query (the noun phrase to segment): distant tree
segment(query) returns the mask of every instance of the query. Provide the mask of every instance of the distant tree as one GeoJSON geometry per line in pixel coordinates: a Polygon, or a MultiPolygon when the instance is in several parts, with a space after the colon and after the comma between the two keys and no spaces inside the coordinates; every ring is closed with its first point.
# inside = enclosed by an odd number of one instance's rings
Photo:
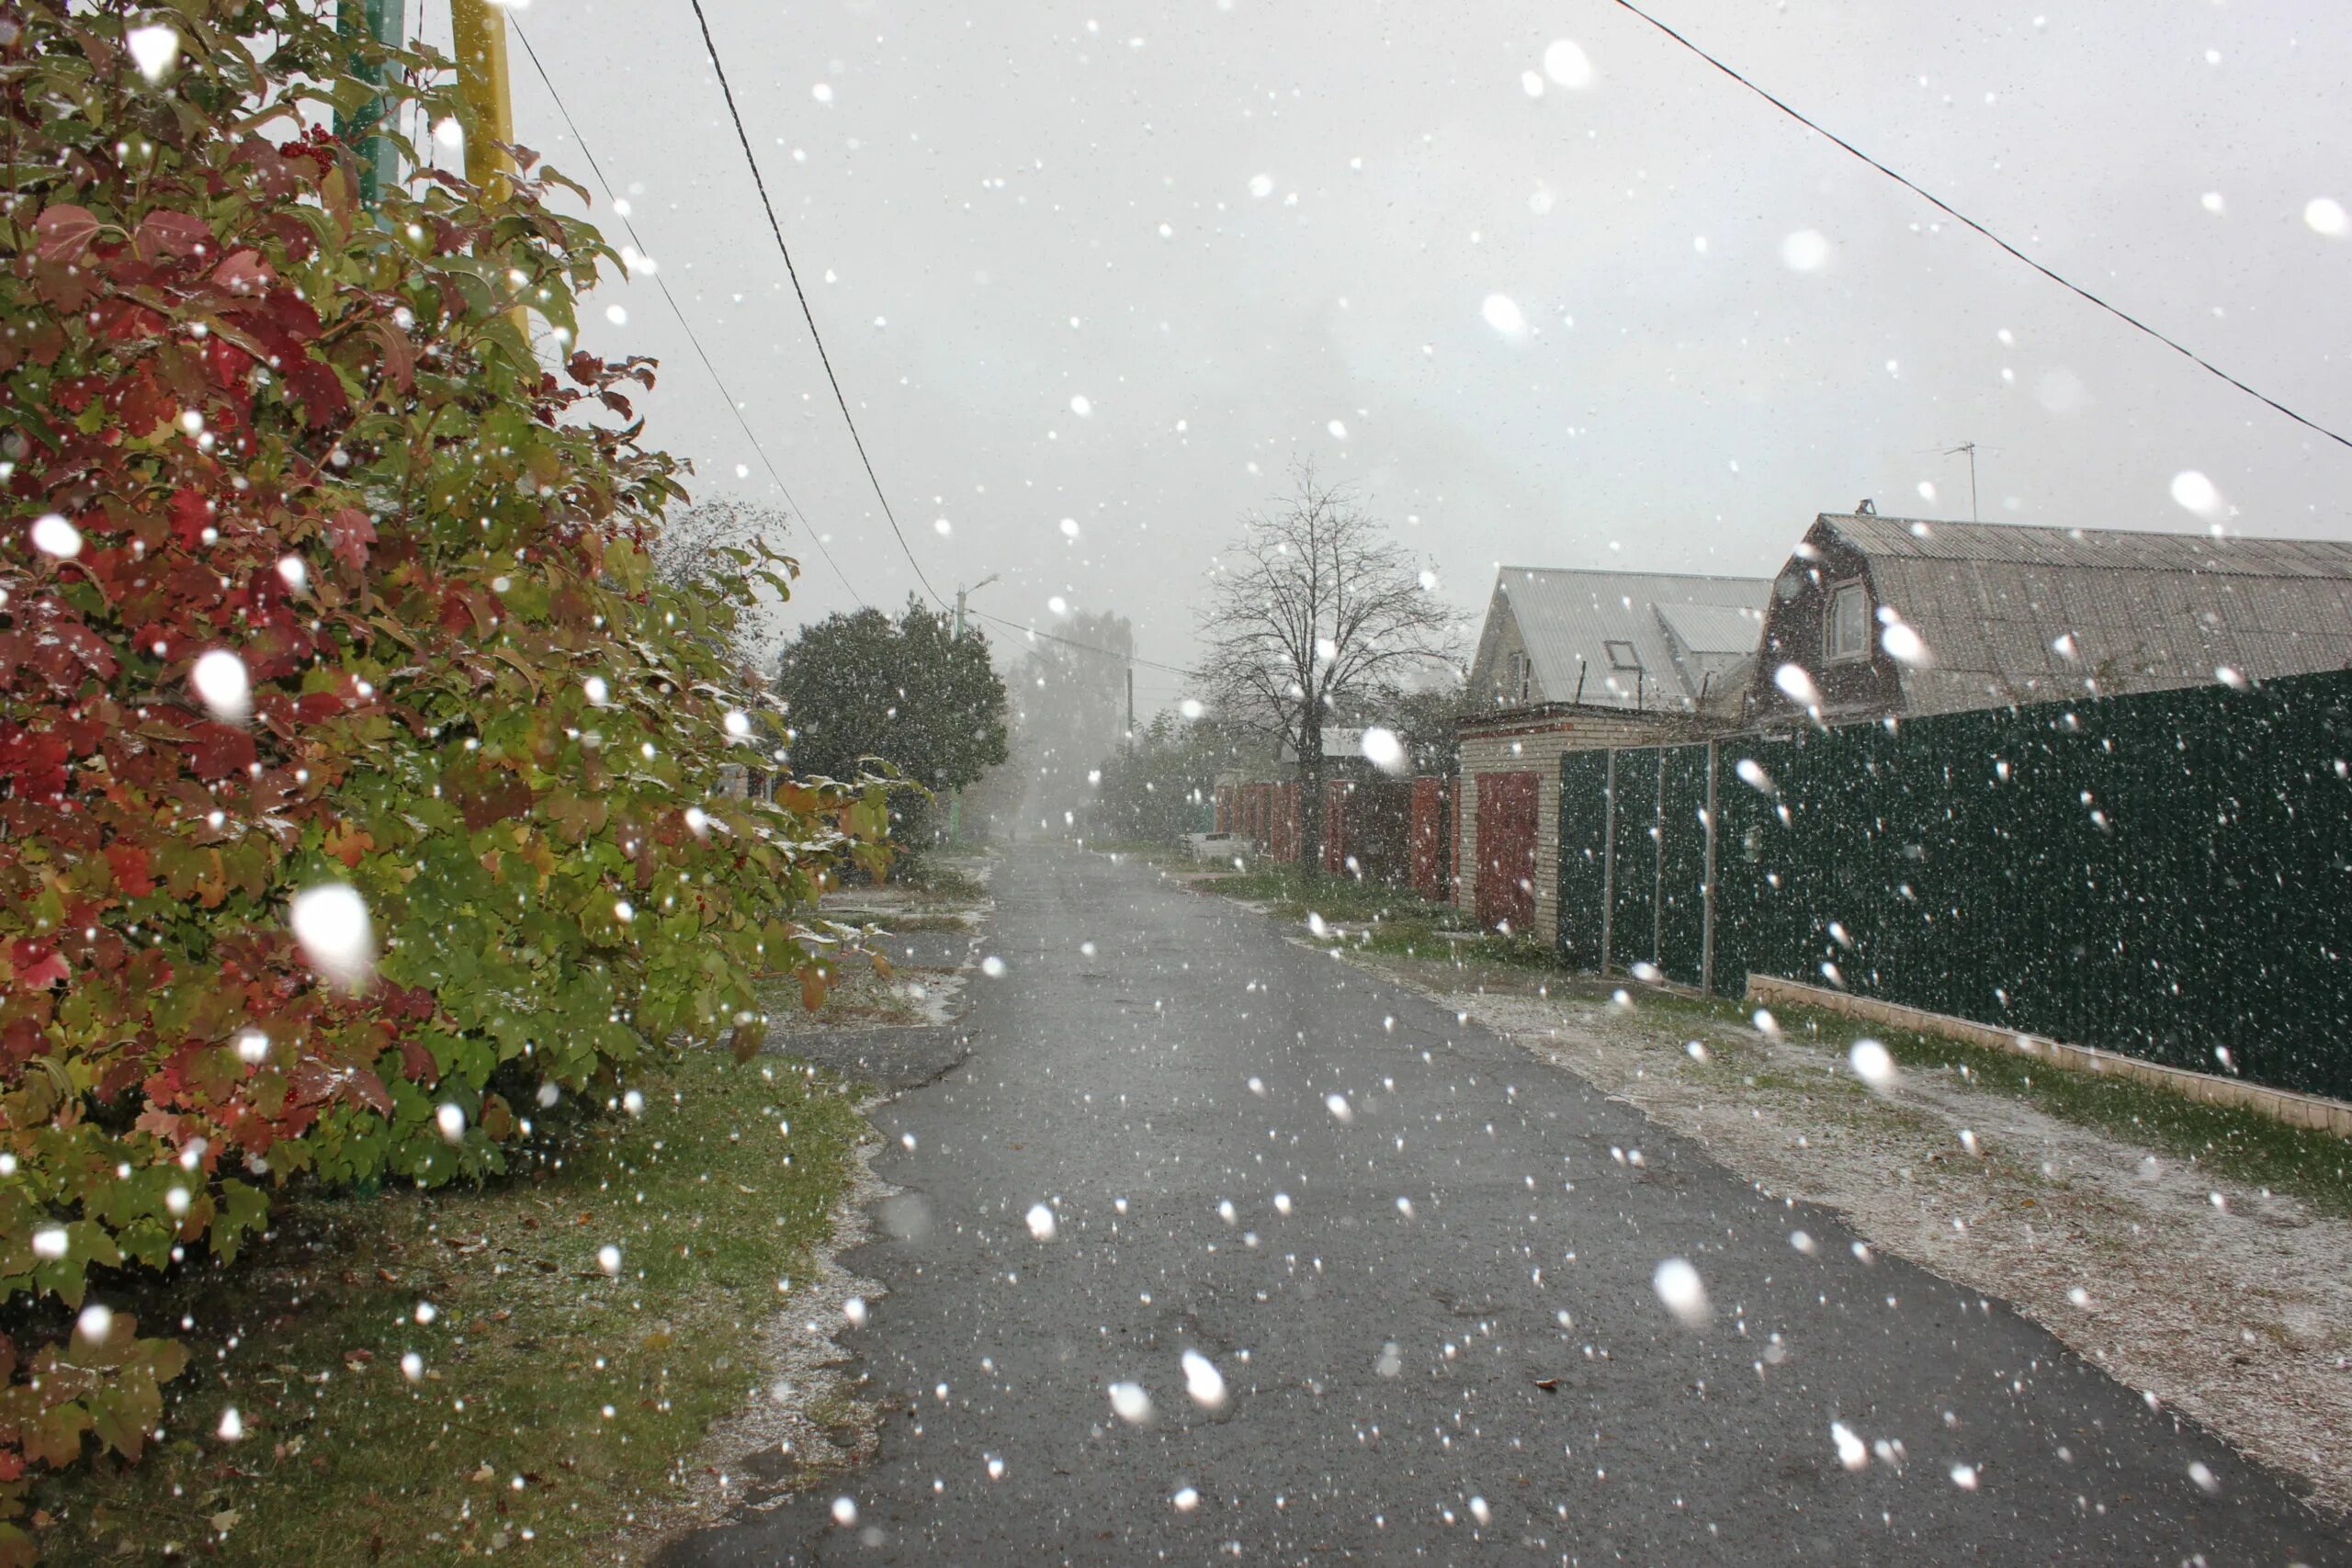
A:
{"type": "Polygon", "coordinates": [[[1388,538],[1384,525],[1361,509],[1348,491],[1319,482],[1310,464],[1295,468],[1293,492],[1270,513],[1251,513],[1211,575],[1209,603],[1198,620],[1208,656],[1204,661],[1216,711],[1227,721],[1295,749],[1300,784],[1300,864],[1309,869],[1320,865],[1326,724],[1385,687],[1402,684],[1410,674],[1450,659],[1457,643],[1458,617],[1432,591],[1434,581],[1388,538]]]}
{"type": "Polygon", "coordinates": [[[1460,670],[1449,668],[1432,682],[1410,687],[1389,686],[1373,694],[1358,706],[1362,725],[1379,725],[1393,730],[1403,746],[1406,773],[1450,776],[1459,771],[1459,750],[1456,725],[1464,709],[1464,686],[1460,670]]]}
{"type": "Polygon", "coordinates": [[[1240,765],[1263,750],[1261,742],[1213,719],[1189,721],[1163,711],[1141,729],[1133,740],[1099,761],[1083,820],[1090,838],[1110,841],[1180,842],[1186,833],[1206,830],[1211,821],[1216,775],[1240,765]]]}
{"type": "Polygon", "coordinates": [[[780,634],[778,615],[798,570],[797,559],[776,553],[775,546],[791,527],[787,514],[773,506],[722,496],[707,498],[667,516],[650,551],[654,575],[663,583],[691,592],[723,593],[733,599],[734,623],[725,651],[733,662],[754,671],[768,663],[767,651],[780,634]],[[763,582],[775,591],[774,600],[762,598],[755,590],[763,582]]]}
{"type": "Polygon", "coordinates": [[[1012,748],[1023,783],[1022,804],[1024,821],[1060,830],[1065,816],[1083,810],[1091,797],[1086,776],[1090,769],[1125,739],[1126,678],[1134,643],[1130,622],[1114,612],[1072,615],[1057,630],[1058,640],[1036,639],[1015,668],[1011,685],[1014,720],[1012,748]]]}
{"type": "MultiPolygon", "coordinates": [[[[987,641],[975,630],[956,639],[946,617],[923,607],[911,596],[897,621],[873,608],[832,615],[803,629],[779,658],[775,689],[788,726],[790,761],[795,773],[834,778],[855,778],[863,758],[878,757],[937,795],[969,784],[1007,758],[1006,686],[991,664],[987,641]]],[[[902,807],[905,836],[911,842],[927,833],[931,813],[920,804],[902,807]]]]}

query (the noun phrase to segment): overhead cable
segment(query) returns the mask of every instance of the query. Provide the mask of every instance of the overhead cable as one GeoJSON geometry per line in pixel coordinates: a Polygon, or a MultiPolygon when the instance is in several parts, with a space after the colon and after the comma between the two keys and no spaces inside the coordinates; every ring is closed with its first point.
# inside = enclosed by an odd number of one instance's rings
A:
{"type": "Polygon", "coordinates": [[[852,414],[803,288],[738,107],[700,0],[690,0],[708,54],[772,231],[838,404],[871,485],[886,518],[921,586],[944,609],[947,602],[930,583],[892,510],[852,414]]]}
{"type": "Polygon", "coordinates": [[[2175,339],[2052,269],[1986,227],[1791,106],[1630,0],[1613,2],[1783,113],[1907,189],[2039,273],[2188,359],[2213,376],[2317,434],[2350,449],[2352,440],[2251,386],[2175,339]]]}
{"type": "MultiPolygon", "coordinates": [[[[664,279],[657,271],[650,274],[718,390],[792,512],[798,514],[805,530],[836,577],[862,606],[867,604],[837,564],[790,491],[664,279]]],[[[639,253],[650,256],[650,250],[619,204],[616,194],[520,25],[510,10],[508,21],[539,77],[639,253]]]]}
{"type": "Polygon", "coordinates": [[[1019,623],[1003,616],[975,609],[967,609],[967,614],[974,618],[985,619],[1025,635],[1094,654],[1108,659],[1134,664],[1193,680],[1199,679],[1199,671],[1176,667],[1130,654],[1124,654],[1019,623]]]}

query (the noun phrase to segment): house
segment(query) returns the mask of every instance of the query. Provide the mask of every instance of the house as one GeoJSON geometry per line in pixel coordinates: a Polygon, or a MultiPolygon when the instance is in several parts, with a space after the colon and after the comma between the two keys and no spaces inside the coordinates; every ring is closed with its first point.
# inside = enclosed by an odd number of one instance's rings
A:
{"type": "Polygon", "coordinates": [[[2352,542],[2253,538],[1909,519],[1863,513],[1819,515],[1771,586],[1761,645],[1745,698],[1751,721],[1770,724],[1810,710],[1826,720],[1907,716],[2260,679],[2352,667],[2352,542]]]}
{"type": "Polygon", "coordinates": [[[1485,926],[1531,932],[1548,942],[1555,938],[1560,757],[1568,751],[1678,739],[1736,718],[1746,697],[1772,582],[1765,579],[1507,567],[1500,570],[1467,682],[1468,701],[1478,710],[1460,722],[1461,771],[1455,795],[1456,840],[1454,898],[1485,926]]]}

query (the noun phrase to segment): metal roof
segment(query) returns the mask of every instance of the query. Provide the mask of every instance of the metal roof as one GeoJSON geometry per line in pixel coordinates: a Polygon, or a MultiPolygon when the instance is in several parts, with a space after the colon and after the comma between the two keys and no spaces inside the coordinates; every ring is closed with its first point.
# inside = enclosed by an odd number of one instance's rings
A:
{"type": "Polygon", "coordinates": [[[1513,618],[1533,670],[1534,701],[1682,708],[1696,698],[1698,675],[1688,676],[1668,643],[1661,615],[1688,616],[1689,632],[1678,617],[1676,634],[1697,652],[1747,652],[1757,646],[1771,580],[1504,566],[1500,569],[1473,678],[1475,691],[1491,682],[1490,664],[1500,615],[1513,618]],[[1747,615],[1744,638],[1732,630],[1741,611],[1747,615]]]}
{"type": "Polygon", "coordinates": [[[1902,670],[1906,710],[1916,714],[2063,697],[2085,692],[2086,678],[2109,694],[2352,667],[2352,543],[1944,522],[1825,513],[1816,524],[1868,556],[1872,597],[1910,624],[1928,646],[1928,661],[1902,670]]]}
{"type": "Polygon", "coordinates": [[[1690,652],[1704,655],[1743,656],[1754,653],[1759,641],[1763,616],[1761,609],[1754,606],[1663,603],[1656,604],[1655,612],[1668,632],[1690,652]]]}

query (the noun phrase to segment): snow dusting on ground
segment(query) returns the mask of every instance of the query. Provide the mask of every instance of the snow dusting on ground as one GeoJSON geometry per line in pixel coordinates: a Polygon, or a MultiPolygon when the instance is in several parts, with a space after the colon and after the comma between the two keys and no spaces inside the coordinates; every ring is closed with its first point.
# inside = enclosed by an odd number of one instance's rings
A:
{"type": "MultiPolygon", "coordinates": [[[[1642,1111],[1771,1193],[1837,1209],[1869,1241],[1973,1289],[2003,1297],[2122,1382],[2199,1421],[2251,1457],[2309,1485],[2313,1502],[2340,1517],[2352,1512],[2352,1225],[2288,1197],[2258,1191],[2046,1113],[2009,1094],[1967,1087],[1951,1075],[1905,1071],[1888,1095],[1870,1092],[1838,1051],[1702,1020],[1694,1010],[1614,1006],[1587,999],[1416,987],[1642,1111]]],[[[1411,983],[1440,972],[1367,956],[1358,960],[1411,983]]]]}

